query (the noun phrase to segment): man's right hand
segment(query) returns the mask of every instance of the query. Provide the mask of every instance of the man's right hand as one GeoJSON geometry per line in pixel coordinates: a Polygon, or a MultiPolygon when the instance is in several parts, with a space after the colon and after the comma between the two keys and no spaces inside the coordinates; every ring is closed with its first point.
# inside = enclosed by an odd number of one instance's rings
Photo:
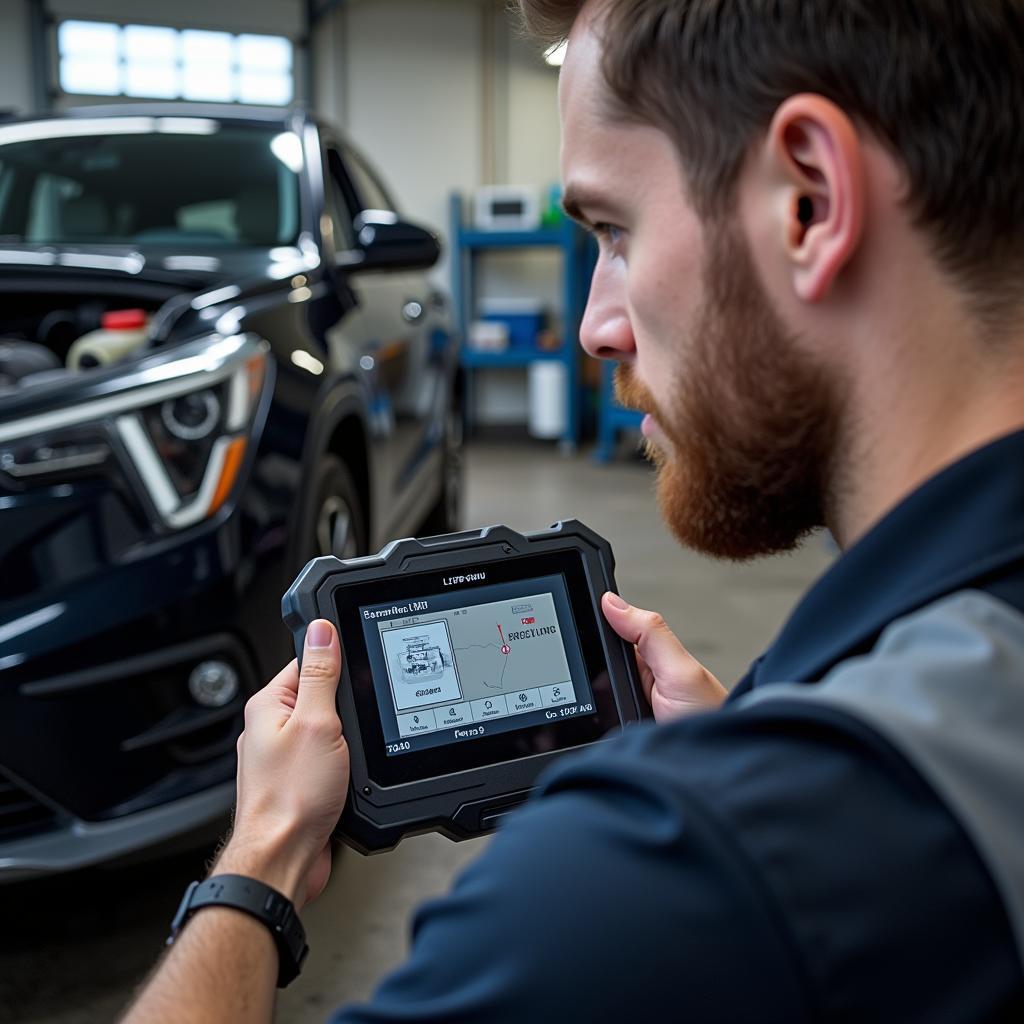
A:
{"type": "Polygon", "coordinates": [[[631,606],[616,594],[607,591],[602,598],[602,608],[608,622],[621,638],[635,645],[641,683],[656,720],[663,723],[688,714],[718,708],[724,701],[728,693],[717,678],[690,655],[658,613],[631,606]]]}

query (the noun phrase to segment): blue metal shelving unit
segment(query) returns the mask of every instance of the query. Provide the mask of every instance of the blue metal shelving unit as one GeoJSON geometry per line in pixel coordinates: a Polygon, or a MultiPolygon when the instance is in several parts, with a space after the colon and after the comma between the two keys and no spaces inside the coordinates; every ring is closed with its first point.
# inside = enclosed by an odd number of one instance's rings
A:
{"type": "Polygon", "coordinates": [[[602,379],[598,420],[598,442],[594,457],[599,463],[607,463],[614,457],[619,431],[623,429],[639,429],[644,413],[625,408],[617,403],[614,397],[613,375],[615,370],[611,363],[605,363],[602,369],[602,379]]]}
{"type": "Polygon", "coordinates": [[[532,349],[511,349],[501,352],[480,352],[463,345],[460,358],[466,373],[466,427],[471,430],[475,412],[474,374],[477,370],[492,368],[524,367],[535,361],[559,361],[565,365],[567,425],[561,440],[565,450],[575,450],[578,444],[580,429],[580,382],[578,348],[579,328],[586,302],[593,263],[586,233],[567,218],[556,228],[533,231],[479,231],[463,226],[462,196],[456,193],[450,197],[450,236],[452,247],[452,292],[462,338],[466,340],[475,304],[475,259],[485,251],[537,248],[558,248],[563,256],[562,279],[564,338],[561,348],[551,351],[532,349]]]}

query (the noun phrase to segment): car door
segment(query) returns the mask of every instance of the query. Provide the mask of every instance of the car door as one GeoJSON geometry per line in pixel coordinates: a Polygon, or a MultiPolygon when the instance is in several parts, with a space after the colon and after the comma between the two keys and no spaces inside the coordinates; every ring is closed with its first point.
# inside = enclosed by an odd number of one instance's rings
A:
{"type": "Polygon", "coordinates": [[[403,385],[412,332],[402,315],[402,291],[391,273],[346,271],[346,254],[357,247],[353,225],[356,206],[337,143],[327,139],[324,146],[325,187],[325,210],[333,225],[334,247],[338,254],[338,287],[350,291],[355,306],[343,319],[325,332],[332,368],[337,372],[355,377],[365,394],[371,445],[374,520],[369,540],[372,548],[391,535],[396,516],[393,496],[399,463],[395,408],[395,397],[403,385]]]}
{"type": "MultiPolygon", "coordinates": [[[[438,317],[439,301],[426,273],[414,271],[396,271],[386,275],[389,279],[387,300],[400,308],[403,324],[403,346],[401,357],[391,360],[389,381],[394,419],[394,469],[392,498],[396,508],[396,524],[406,533],[420,525],[415,518],[429,508],[440,479],[438,467],[446,406],[446,369],[447,335],[438,317]]],[[[342,150],[353,201],[360,212],[370,210],[378,214],[400,216],[396,204],[376,173],[359,153],[348,144],[342,150]]]]}

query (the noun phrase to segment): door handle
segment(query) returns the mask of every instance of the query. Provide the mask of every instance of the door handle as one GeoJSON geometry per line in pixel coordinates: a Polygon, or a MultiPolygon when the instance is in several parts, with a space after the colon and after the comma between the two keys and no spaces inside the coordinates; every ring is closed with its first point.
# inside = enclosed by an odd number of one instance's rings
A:
{"type": "Polygon", "coordinates": [[[402,306],[402,315],[405,320],[410,323],[414,323],[422,318],[424,314],[424,308],[421,302],[414,300],[409,300],[402,306]]]}

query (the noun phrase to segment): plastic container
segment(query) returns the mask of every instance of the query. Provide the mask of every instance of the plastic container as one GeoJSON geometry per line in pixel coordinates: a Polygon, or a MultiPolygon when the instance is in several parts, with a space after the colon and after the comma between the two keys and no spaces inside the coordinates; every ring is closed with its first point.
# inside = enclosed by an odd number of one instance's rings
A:
{"type": "Polygon", "coordinates": [[[470,325],[468,343],[470,349],[477,351],[498,352],[505,351],[509,344],[509,330],[507,324],[501,321],[493,321],[477,320],[470,325]]]}
{"type": "Polygon", "coordinates": [[[565,434],[567,422],[566,366],[558,360],[532,361],[528,371],[528,430],[531,436],[540,439],[559,439],[565,434]]]}
{"type": "Polygon", "coordinates": [[[527,298],[523,299],[483,299],[480,304],[480,313],[483,320],[507,324],[508,329],[509,347],[513,349],[530,349],[536,347],[537,337],[546,325],[546,312],[544,304],[536,299],[527,298]]]}
{"type": "Polygon", "coordinates": [[[67,367],[72,370],[85,370],[107,365],[125,357],[145,345],[149,335],[149,319],[147,313],[140,309],[127,309],[102,313],[100,328],[83,335],[75,341],[68,352],[67,367]]]}

